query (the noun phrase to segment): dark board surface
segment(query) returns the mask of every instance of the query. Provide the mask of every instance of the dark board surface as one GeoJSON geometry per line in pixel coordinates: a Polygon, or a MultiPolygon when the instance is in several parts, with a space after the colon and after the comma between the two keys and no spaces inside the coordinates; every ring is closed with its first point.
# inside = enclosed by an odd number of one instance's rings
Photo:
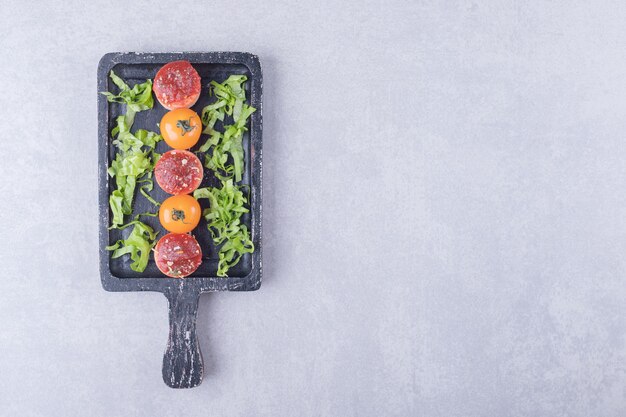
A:
{"type": "MultiPolygon", "coordinates": [[[[248,78],[246,85],[248,102],[258,110],[251,116],[247,132],[244,137],[245,171],[242,183],[250,187],[250,212],[242,220],[248,225],[256,252],[244,256],[238,265],[229,270],[229,278],[216,277],[218,255],[203,219],[193,233],[203,249],[203,263],[194,274],[184,279],[168,278],[160,272],[151,258],[146,270],[140,273],[131,270],[128,256],[112,260],[105,247],[128,235],[131,229],[109,231],[110,217],[108,198],[114,184],[106,171],[116,151],[111,142],[110,132],[116,117],[124,113],[124,105],[107,102],[104,96],[98,95],[99,236],[100,272],[103,287],[108,291],[155,291],[164,293],[170,302],[170,338],[164,361],[164,381],[172,387],[190,387],[198,385],[202,379],[202,359],[195,335],[195,320],[199,293],[211,291],[251,291],[260,288],[262,275],[261,260],[262,247],[261,236],[262,214],[262,75],[258,58],[252,54],[232,52],[182,53],[109,53],[101,59],[98,70],[98,91],[115,91],[108,75],[112,69],[130,85],[153,78],[160,67],[167,62],[184,59],[190,61],[202,78],[202,91],[199,101],[191,108],[200,114],[203,107],[212,100],[208,93],[209,82],[213,80],[221,82],[233,74],[245,74],[248,78]]],[[[158,132],[157,124],[166,111],[155,98],[154,108],[137,114],[132,130],[141,128],[158,132]]],[[[134,213],[155,212],[156,208],[140,194],[135,194],[134,213]]],[[[158,218],[142,217],[143,221],[160,232],[159,237],[167,232],[159,224],[158,218]]],[[[201,187],[217,186],[217,179],[206,169],[201,187]]],[[[151,195],[158,201],[163,201],[168,195],[155,184],[151,195]]],[[[170,149],[161,141],[156,149],[159,154],[170,149]]],[[[203,134],[198,145],[190,150],[195,151],[207,138],[203,134]]],[[[206,201],[200,200],[201,206],[206,207],[206,201]]]]}

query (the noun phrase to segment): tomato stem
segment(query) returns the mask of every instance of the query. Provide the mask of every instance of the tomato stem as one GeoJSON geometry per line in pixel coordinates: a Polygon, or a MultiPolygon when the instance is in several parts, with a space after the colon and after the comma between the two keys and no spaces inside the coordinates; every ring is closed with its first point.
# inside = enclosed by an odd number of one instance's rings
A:
{"type": "Polygon", "coordinates": [[[195,125],[191,126],[191,116],[189,119],[185,120],[178,120],[176,126],[181,129],[181,136],[185,136],[186,133],[190,132],[196,128],[197,126],[195,125]]]}
{"type": "Polygon", "coordinates": [[[179,220],[184,224],[191,224],[189,223],[184,221],[185,219],[185,212],[182,210],[172,209],[172,213],[171,216],[172,220],[176,221],[180,221],[179,220]]]}

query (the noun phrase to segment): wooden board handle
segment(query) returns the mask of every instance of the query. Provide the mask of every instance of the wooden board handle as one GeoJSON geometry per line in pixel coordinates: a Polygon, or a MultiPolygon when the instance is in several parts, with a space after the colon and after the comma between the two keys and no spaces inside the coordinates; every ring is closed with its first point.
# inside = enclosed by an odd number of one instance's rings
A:
{"type": "Polygon", "coordinates": [[[165,294],[169,303],[169,320],[170,326],[168,344],[164,355],[162,372],[164,381],[167,385],[173,388],[190,388],[200,385],[202,381],[204,368],[202,355],[196,333],[196,322],[199,294],[191,291],[184,291],[185,287],[181,285],[178,289],[165,294]]]}

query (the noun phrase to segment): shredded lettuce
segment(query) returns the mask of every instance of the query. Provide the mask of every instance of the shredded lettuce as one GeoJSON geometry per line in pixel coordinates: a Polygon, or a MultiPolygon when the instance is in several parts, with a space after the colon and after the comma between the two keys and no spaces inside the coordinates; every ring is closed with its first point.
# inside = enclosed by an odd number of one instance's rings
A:
{"type": "Polygon", "coordinates": [[[113,215],[112,226],[117,227],[123,223],[123,215],[132,215],[132,208],[137,181],[148,183],[139,189],[142,195],[154,204],[159,205],[146,193],[153,189],[152,176],[152,171],[160,155],[154,152],[155,145],[163,138],[156,133],[140,129],[133,134],[130,131],[130,127],[123,116],[119,116],[116,120],[117,137],[112,143],[116,145],[118,151],[108,170],[109,175],[115,179],[117,189],[113,191],[110,197],[110,204],[113,215]]]}
{"type": "Polygon", "coordinates": [[[126,103],[126,114],[116,118],[116,126],[112,129],[111,134],[114,139],[112,143],[118,148],[115,157],[108,169],[108,174],[115,179],[116,189],[112,191],[109,201],[112,214],[111,228],[123,229],[134,224],[134,228],[127,239],[120,240],[106,249],[113,251],[112,258],[117,258],[129,253],[132,261],[131,267],[134,271],[141,272],[145,270],[151,250],[155,243],[156,233],[148,226],[139,220],[140,216],[156,216],[155,213],[138,213],[131,222],[124,224],[124,216],[132,214],[133,202],[137,184],[141,184],[139,188],[140,193],[155,206],[160,205],[147,193],[153,189],[152,171],[160,155],[153,150],[162,137],[155,132],[139,129],[132,133],[131,129],[137,112],[153,108],[152,81],[147,79],[145,83],[137,84],[131,88],[111,70],[110,76],[114,84],[119,88],[120,92],[116,95],[109,92],[102,92],[109,102],[126,103]]]}
{"type": "Polygon", "coordinates": [[[115,244],[106,247],[107,250],[113,251],[112,257],[114,259],[130,253],[132,262],[130,266],[133,271],[140,272],[144,271],[148,263],[150,252],[154,245],[155,240],[158,233],[154,231],[151,227],[138,220],[134,220],[123,227],[134,225],[134,227],[127,239],[118,240],[115,244]]]}
{"type": "Polygon", "coordinates": [[[156,206],[160,206],[160,203],[153,199],[147,192],[148,191],[150,191],[146,189],[149,187],[141,187],[140,189],[140,193],[149,201],[154,205],[156,206]]]}
{"type": "Polygon", "coordinates": [[[142,216],[155,217],[159,215],[158,211],[154,213],[151,212],[139,213],[136,215],[135,214],[134,220],[140,220],[138,219],[142,216]]]}
{"type": "Polygon", "coordinates": [[[135,115],[137,112],[150,109],[153,107],[154,102],[152,94],[152,80],[148,79],[143,83],[135,85],[131,88],[118,76],[111,70],[110,77],[114,84],[119,88],[120,92],[116,95],[109,92],[100,92],[106,97],[109,102],[126,103],[126,114],[125,116],[126,122],[129,126],[133,124],[135,115]]]}
{"type": "Polygon", "coordinates": [[[241,222],[241,216],[249,211],[246,207],[247,201],[241,186],[234,184],[230,178],[229,180],[222,181],[221,188],[209,187],[195,190],[193,195],[195,199],[207,198],[209,202],[209,208],[204,210],[203,214],[215,245],[220,246],[217,276],[226,277],[228,269],[237,264],[244,253],[254,252],[254,246],[246,225],[241,222]]]}
{"type": "Polygon", "coordinates": [[[248,228],[241,221],[241,216],[249,211],[246,207],[248,202],[239,183],[243,179],[244,164],[243,135],[247,130],[246,125],[249,118],[256,109],[246,104],[245,84],[247,77],[243,75],[231,75],[224,83],[211,82],[211,91],[215,97],[215,101],[204,108],[202,112],[202,120],[205,126],[204,133],[209,135],[209,139],[198,150],[205,153],[205,166],[210,169],[221,182],[221,188],[214,187],[198,189],[193,193],[196,199],[207,198],[210,203],[208,209],[204,210],[203,214],[215,245],[219,247],[219,256],[217,276],[225,277],[229,269],[238,263],[243,255],[255,251],[248,228]],[[218,120],[222,122],[223,132],[214,128],[218,120]],[[226,115],[232,117],[232,125],[225,124],[226,115]]]}
{"type": "Polygon", "coordinates": [[[216,98],[215,102],[205,107],[202,112],[202,120],[206,127],[203,132],[211,136],[206,143],[199,148],[202,153],[212,149],[211,156],[206,155],[205,166],[215,172],[216,176],[222,180],[226,180],[234,176],[235,182],[240,182],[243,176],[244,158],[244,152],[242,142],[248,119],[256,109],[246,104],[245,84],[247,77],[243,75],[232,75],[221,84],[214,81],[211,82],[212,91],[216,98]],[[233,124],[224,126],[224,133],[217,131],[214,127],[217,120],[224,121],[226,115],[232,116],[233,124]],[[229,156],[232,157],[232,164],[229,163],[229,156]]]}
{"type": "Polygon", "coordinates": [[[124,215],[123,208],[123,204],[124,196],[120,190],[114,190],[111,194],[109,201],[111,210],[113,215],[112,224],[115,225],[121,225],[124,221],[123,217],[124,215]]]}
{"type": "Polygon", "coordinates": [[[223,121],[225,115],[233,116],[234,121],[239,119],[243,105],[246,99],[244,84],[247,80],[246,75],[230,75],[227,80],[222,83],[218,83],[215,81],[211,81],[210,86],[210,91],[216,98],[215,102],[203,108],[202,115],[202,120],[206,127],[203,133],[211,134],[213,127],[217,120],[223,121]]]}

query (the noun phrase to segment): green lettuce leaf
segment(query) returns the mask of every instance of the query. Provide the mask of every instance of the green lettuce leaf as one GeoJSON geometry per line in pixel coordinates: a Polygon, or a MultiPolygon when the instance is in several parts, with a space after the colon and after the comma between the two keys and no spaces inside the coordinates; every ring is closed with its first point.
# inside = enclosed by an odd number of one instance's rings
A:
{"type": "Polygon", "coordinates": [[[238,263],[243,254],[254,252],[254,246],[247,228],[240,220],[241,216],[249,211],[246,207],[247,201],[241,187],[233,183],[232,179],[222,181],[220,188],[212,187],[202,188],[195,190],[193,196],[197,199],[205,198],[209,200],[209,208],[204,210],[203,214],[215,245],[219,247],[218,276],[222,277],[227,276],[227,270],[238,263]]]}
{"type": "Polygon", "coordinates": [[[123,210],[123,202],[124,196],[120,190],[115,190],[111,193],[109,201],[110,206],[113,216],[112,223],[113,225],[122,224],[124,215],[123,210]]]}
{"type": "Polygon", "coordinates": [[[112,132],[118,136],[111,142],[119,149],[108,170],[109,175],[115,179],[117,188],[110,197],[110,204],[113,215],[112,227],[119,227],[123,222],[123,215],[131,215],[136,186],[138,182],[147,183],[140,188],[140,192],[150,201],[157,204],[147,193],[153,189],[152,172],[156,163],[161,155],[153,151],[157,143],[162,140],[161,135],[139,128],[134,134],[130,132],[130,125],[124,116],[119,116],[116,120],[116,126],[112,132]]]}
{"type": "Polygon", "coordinates": [[[160,206],[160,203],[153,199],[147,192],[147,187],[141,187],[140,189],[140,193],[149,201],[154,205],[156,206],[160,206]]]}
{"type": "Polygon", "coordinates": [[[134,227],[127,239],[118,240],[115,244],[106,247],[107,250],[113,251],[112,258],[118,258],[129,253],[132,261],[130,266],[133,271],[139,272],[143,272],[146,268],[151,250],[154,246],[157,234],[152,228],[138,220],[135,220],[123,226],[124,228],[133,225],[134,227]]]}
{"type": "Polygon", "coordinates": [[[253,107],[243,104],[240,117],[236,123],[232,125],[226,126],[223,134],[217,131],[212,131],[211,135],[207,142],[200,147],[199,151],[206,152],[212,149],[210,156],[207,154],[205,158],[205,166],[215,172],[217,177],[224,180],[234,176],[235,182],[239,182],[243,179],[244,161],[243,138],[244,132],[248,130],[245,126],[247,120],[255,110],[253,107]],[[228,162],[232,159],[232,164],[228,162]]]}
{"type": "Polygon", "coordinates": [[[130,128],[134,121],[135,114],[140,111],[151,109],[153,107],[154,101],[152,94],[152,80],[148,79],[143,83],[135,85],[131,88],[118,76],[111,69],[110,77],[114,84],[119,88],[120,92],[116,95],[109,92],[100,92],[106,97],[109,102],[126,103],[126,112],[125,119],[130,128]]]}
{"type": "Polygon", "coordinates": [[[196,199],[205,198],[209,200],[209,208],[204,210],[203,214],[215,245],[219,247],[218,276],[226,276],[229,269],[238,263],[243,255],[255,251],[247,226],[241,223],[241,216],[248,212],[247,201],[242,190],[243,186],[236,185],[243,179],[244,163],[243,137],[247,129],[247,121],[256,109],[246,104],[245,84],[247,77],[243,75],[232,75],[222,83],[212,81],[210,91],[215,97],[215,101],[204,108],[201,117],[205,128],[202,132],[211,136],[198,150],[205,153],[205,164],[221,182],[221,187],[215,187],[198,189],[193,193],[196,199]],[[218,131],[215,126],[218,120],[223,123],[223,132],[218,131]],[[227,116],[233,121],[229,126],[224,122],[227,116]]]}

